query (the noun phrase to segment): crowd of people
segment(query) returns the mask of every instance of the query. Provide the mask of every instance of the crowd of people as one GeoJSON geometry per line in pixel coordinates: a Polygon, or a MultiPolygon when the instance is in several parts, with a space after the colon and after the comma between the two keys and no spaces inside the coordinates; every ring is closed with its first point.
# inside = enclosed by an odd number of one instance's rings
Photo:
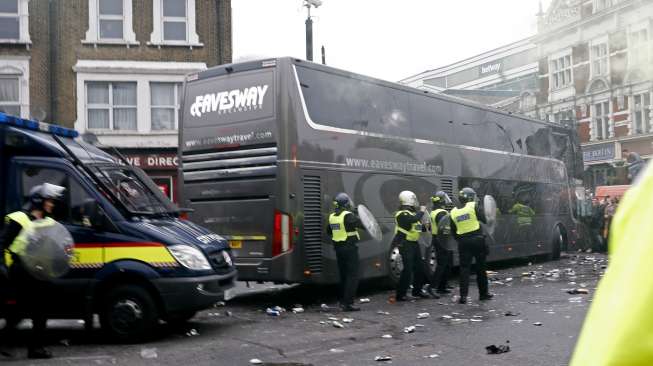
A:
{"type": "MultiPolygon", "coordinates": [[[[452,202],[444,191],[438,191],[431,197],[432,211],[427,217],[426,206],[420,206],[415,194],[410,191],[404,191],[399,194],[399,207],[395,214],[395,228],[392,246],[398,248],[401,256],[403,267],[398,281],[394,300],[398,302],[407,301],[419,298],[439,298],[441,294],[450,294],[446,279],[453,264],[454,248],[457,242],[460,266],[460,295],[457,303],[466,304],[468,300],[469,278],[473,261],[475,261],[476,278],[479,292],[479,301],[490,300],[493,296],[488,290],[488,282],[485,263],[489,250],[481,224],[486,222],[484,211],[478,201],[475,190],[466,187],[459,192],[458,199],[461,205],[450,210],[446,209],[452,202]],[[436,269],[432,275],[427,275],[419,242],[422,232],[430,232],[432,237],[431,243],[436,252],[436,269]]],[[[359,274],[359,261],[357,244],[360,239],[359,229],[364,229],[364,225],[353,209],[351,200],[346,193],[338,193],[334,200],[334,212],[329,216],[326,229],[332,241],[336,254],[340,278],[340,304],[343,311],[360,311],[354,304],[359,274]]]]}
{"type": "Polygon", "coordinates": [[[590,224],[592,235],[593,248],[598,251],[606,251],[609,237],[611,224],[620,201],[619,197],[613,197],[608,196],[600,198],[594,198],[592,201],[592,212],[590,224]]]}

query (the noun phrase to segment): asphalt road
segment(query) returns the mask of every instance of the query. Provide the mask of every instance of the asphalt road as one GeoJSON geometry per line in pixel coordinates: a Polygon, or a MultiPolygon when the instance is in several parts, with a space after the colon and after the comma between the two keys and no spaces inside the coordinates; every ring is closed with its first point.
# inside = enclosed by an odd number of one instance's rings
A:
{"type": "Polygon", "coordinates": [[[393,292],[374,283],[364,285],[359,298],[369,298],[370,303],[361,303],[362,312],[342,313],[334,309],[325,311],[320,307],[323,302],[333,307],[336,303],[334,288],[257,286],[252,289],[243,289],[243,295],[227,304],[201,313],[183,328],[172,328],[162,323],[153,341],[146,344],[122,345],[107,343],[98,332],[89,334],[84,332],[81,324],[75,321],[49,321],[51,349],[57,357],[53,360],[33,362],[25,359],[25,351],[17,347],[15,364],[82,365],[122,364],[131,365],[250,365],[251,359],[259,359],[266,365],[442,365],[566,365],[569,359],[596,286],[606,264],[605,255],[584,254],[569,256],[557,261],[529,264],[524,259],[495,267],[490,290],[496,294],[495,300],[479,303],[473,279],[470,291],[473,300],[467,305],[457,305],[452,297],[395,304],[388,301],[393,292]],[[511,352],[488,355],[485,346],[493,345],[509,345],[511,352]],[[266,315],[265,308],[279,305],[289,310],[278,317],[266,315]],[[569,295],[566,290],[581,287],[589,288],[589,294],[569,295]],[[294,304],[302,304],[305,311],[297,314],[290,311],[294,304]],[[375,361],[376,356],[390,356],[392,361],[375,361]],[[404,327],[416,326],[414,333],[405,333],[404,327]],[[419,313],[430,313],[427,318],[417,319],[419,313]],[[333,319],[337,320],[344,328],[333,327],[333,319]],[[534,271],[533,277],[522,273],[534,271]],[[343,318],[354,319],[349,324],[343,318]],[[516,316],[505,316],[508,311],[516,316]]]}

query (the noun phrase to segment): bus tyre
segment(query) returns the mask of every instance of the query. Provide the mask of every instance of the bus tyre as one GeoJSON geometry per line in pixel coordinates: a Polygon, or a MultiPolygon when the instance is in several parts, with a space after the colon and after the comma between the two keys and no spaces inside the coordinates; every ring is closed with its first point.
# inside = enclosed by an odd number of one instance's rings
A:
{"type": "Polygon", "coordinates": [[[153,299],[149,292],[143,287],[135,285],[120,285],[109,290],[104,299],[100,316],[101,325],[104,332],[112,339],[122,342],[130,343],[143,341],[150,335],[158,323],[158,315],[157,308],[153,299]]]}
{"type": "Polygon", "coordinates": [[[403,264],[400,252],[397,244],[392,242],[388,255],[388,273],[387,280],[388,286],[395,288],[398,285],[400,276],[403,269],[403,264]]]}
{"type": "Polygon", "coordinates": [[[561,252],[564,246],[564,237],[563,232],[560,226],[557,226],[554,230],[552,242],[552,247],[551,252],[548,259],[555,260],[560,259],[561,252]]]}
{"type": "Polygon", "coordinates": [[[167,315],[164,319],[168,324],[174,327],[177,326],[182,326],[195,316],[197,312],[195,311],[188,311],[186,312],[180,312],[167,315]]]}

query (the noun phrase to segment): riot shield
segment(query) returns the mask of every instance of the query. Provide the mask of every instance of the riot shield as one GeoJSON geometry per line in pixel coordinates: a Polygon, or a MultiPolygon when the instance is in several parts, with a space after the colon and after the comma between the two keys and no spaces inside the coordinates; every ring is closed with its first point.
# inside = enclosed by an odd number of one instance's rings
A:
{"type": "Polygon", "coordinates": [[[484,212],[486,219],[486,227],[489,234],[492,235],[496,227],[497,206],[495,201],[493,197],[489,195],[485,195],[483,201],[483,206],[484,212]]]}
{"type": "Polygon", "coordinates": [[[367,231],[375,241],[380,242],[382,241],[382,232],[380,227],[376,219],[367,207],[361,204],[362,205],[358,205],[357,210],[360,219],[367,231]]]}
{"type": "Polygon", "coordinates": [[[71,235],[64,226],[51,219],[35,220],[32,227],[27,230],[23,233],[26,244],[24,250],[20,251],[18,254],[26,270],[35,278],[40,280],[47,281],[64,276],[70,270],[70,262],[72,258],[74,242],[71,235]]]}

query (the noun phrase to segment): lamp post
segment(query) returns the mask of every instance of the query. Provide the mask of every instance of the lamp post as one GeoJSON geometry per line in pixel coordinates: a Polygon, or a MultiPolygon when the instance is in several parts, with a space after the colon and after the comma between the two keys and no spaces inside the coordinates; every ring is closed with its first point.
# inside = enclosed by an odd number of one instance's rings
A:
{"type": "Polygon", "coordinates": [[[309,61],[313,61],[313,44],[312,21],[310,12],[312,7],[317,8],[322,5],[322,0],[304,0],[304,5],[307,9],[308,13],[307,18],[305,23],[306,27],[306,59],[309,61]]]}

